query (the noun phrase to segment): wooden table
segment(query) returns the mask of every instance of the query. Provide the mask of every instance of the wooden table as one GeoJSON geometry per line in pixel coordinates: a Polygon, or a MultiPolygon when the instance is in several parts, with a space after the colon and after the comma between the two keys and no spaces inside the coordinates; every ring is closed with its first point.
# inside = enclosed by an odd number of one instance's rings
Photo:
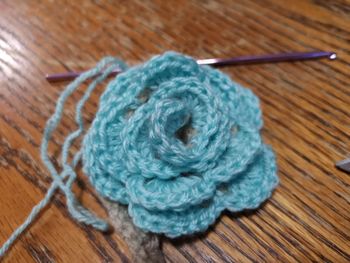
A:
{"type": "MultiPolygon", "coordinates": [[[[45,122],[52,113],[57,99],[66,83],[50,84],[44,80],[45,73],[88,69],[105,55],[117,56],[132,65],[148,59],[152,55],[168,50],[180,51],[198,58],[223,57],[291,51],[329,50],[338,52],[337,61],[324,60],[301,62],[228,67],[222,69],[236,81],[252,89],[261,99],[265,124],[263,131],[264,140],[273,146],[278,156],[280,183],[272,198],[257,212],[235,214],[225,213],[210,231],[197,237],[177,240],[162,239],[162,249],[168,262],[349,262],[350,258],[350,184],[349,175],[334,169],[334,163],[350,153],[350,67],[350,4],[347,0],[283,1],[279,0],[199,1],[38,1],[2,0],[0,4],[0,163],[0,239],[1,245],[16,227],[26,218],[32,207],[42,199],[52,180],[40,160],[39,147],[45,122]]],[[[58,192],[50,206],[12,248],[5,259],[9,262],[130,262],[130,252],[125,242],[117,234],[105,235],[73,221],[67,213],[64,196],[58,192]]],[[[55,134],[49,153],[57,160],[64,136],[72,129],[73,105],[81,94],[84,87],[69,101],[65,119],[55,134]]],[[[80,183],[74,188],[83,204],[103,217],[107,215],[84,175],[80,173],[80,183]]],[[[102,86],[86,107],[86,120],[91,123],[99,95],[103,90],[102,86]]]]}

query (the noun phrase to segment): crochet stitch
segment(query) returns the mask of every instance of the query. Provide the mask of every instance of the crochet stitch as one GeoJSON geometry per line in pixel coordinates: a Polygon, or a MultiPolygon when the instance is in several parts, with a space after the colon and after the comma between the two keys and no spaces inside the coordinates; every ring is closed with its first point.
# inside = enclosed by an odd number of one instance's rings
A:
{"type": "Polygon", "coordinates": [[[144,64],[129,69],[115,78],[108,86],[101,98],[98,112],[83,142],[83,156],[84,170],[99,193],[108,199],[129,205],[129,213],[137,226],[145,230],[173,237],[205,230],[213,223],[223,210],[238,211],[245,209],[253,209],[269,197],[278,182],[274,155],[270,148],[262,143],[260,135],[262,124],[261,113],[258,100],[251,91],[233,82],[223,73],[207,66],[200,66],[192,58],[173,52],[168,52],[163,55],[154,57],[144,64]],[[186,140],[179,138],[178,131],[191,125],[194,134],[186,140]]]}
{"type": "Polygon", "coordinates": [[[84,73],[67,86],[58,100],[55,112],[46,124],[41,147],[41,158],[53,178],[53,182],[43,200],[35,206],[26,220],[11,236],[0,249],[1,258],[18,237],[48,204],[56,190],[60,189],[66,196],[68,209],[72,217],[79,221],[103,231],[108,230],[108,224],[97,217],[79,204],[72,191],[72,186],[76,178],[75,167],[82,157],[83,167],[91,182],[101,196],[128,206],[129,213],[135,225],[144,230],[159,233],[172,237],[204,231],[213,223],[223,210],[236,211],[256,208],[270,196],[278,182],[274,153],[261,139],[262,118],[258,100],[252,92],[231,81],[229,77],[218,70],[205,66],[200,66],[192,58],[173,52],[168,52],[150,60],[144,64],[129,68],[122,62],[114,58],[105,58],[94,68],[84,73]],[[95,76],[82,98],[77,104],[75,120],[79,128],[67,136],[62,147],[61,171],[57,170],[48,156],[48,144],[62,117],[65,102],[83,81],[95,76]],[[105,79],[117,66],[124,71],[111,82],[101,97],[98,111],[94,120],[83,140],[82,149],[75,154],[72,161],[68,162],[69,150],[74,140],[84,133],[82,113],[83,106],[97,85],[105,79]]]}

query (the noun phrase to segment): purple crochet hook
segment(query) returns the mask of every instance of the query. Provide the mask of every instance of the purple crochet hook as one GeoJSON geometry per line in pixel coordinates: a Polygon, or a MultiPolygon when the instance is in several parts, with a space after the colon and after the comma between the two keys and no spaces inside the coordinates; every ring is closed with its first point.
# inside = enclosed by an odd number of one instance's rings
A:
{"type": "MultiPolygon", "coordinates": [[[[201,65],[221,66],[230,65],[238,65],[247,64],[266,63],[278,62],[293,61],[297,61],[315,59],[323,58],[327,58],[333,61],[337,57],[335,52],[316,51],[312,52],[296,52],[275,54],[271,54],[250,56],[243,56],[231,58],[219,58],[203,59],[197,60],[197,63],[201,65]]],[[[51,74],[47,74],[45,78],[47,81],[52,82],[71,80],[74,79],[84,72],[67,72],[65,73],[51,74]]],[[[110,73],[112,75],[116,75],[122,71],[120,69],[116,69],[110,73]]]]}

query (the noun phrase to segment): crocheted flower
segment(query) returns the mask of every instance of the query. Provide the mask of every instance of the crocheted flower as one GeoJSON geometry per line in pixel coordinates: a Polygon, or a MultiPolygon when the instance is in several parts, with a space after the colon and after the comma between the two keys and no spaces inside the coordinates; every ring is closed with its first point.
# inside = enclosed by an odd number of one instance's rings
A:
{"type": "Polygon", "coordinates": [[[255,208],[270,196],[278,182],[274,155],[270,148],[263,144],[260,134],[262,123],[261,113],[258,100],[251,91],[231,81],[229,77],[219,71],[207,66],[200,66],[192,58],[173,52],[168,52],[163,55],[155,57],[144,64],[129,69],[115,78],[108,86],[101,98],[99,109],[83,143],[83,152],[84,170],[99,193],[106,198],[128,205],[129,212],[135,224],[145,230],[173,237],[205,230],[213,223],[223,210],[237,211],[255,208]]]}

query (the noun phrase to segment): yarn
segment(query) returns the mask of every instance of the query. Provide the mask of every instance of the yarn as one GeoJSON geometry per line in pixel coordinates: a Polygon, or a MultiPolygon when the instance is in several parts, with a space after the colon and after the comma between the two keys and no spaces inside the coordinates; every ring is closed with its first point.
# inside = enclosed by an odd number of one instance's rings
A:
{"type": "Polygon", "coordinates": [[[42,158],[54,180],[46,197],[33,211],[26,221],[11,237],[0,250],[0,257],[49,201],[56,189],[61,189],[66,196],[68,209],[73,218],[101,230],[106,230],[109,226],[79,204],[71,190],[76,174],[73,168],[82,157],[84,171],[92,184],[101,196],[128,206],[129,213],[135,225],[146,231],[165,234],[170,237],[176,237],[206,230],[225,209],[235,212],[245,209],[255,209],[270,196],[278,183],[274,153],[261,140],[262,117],[258,99],[252,92],[231,81],[229,77],[220,71],[207,66],[200,66],[192,58],[173,52],[168,52],[154,57],[145,63],[128,69],[121,61],[111,58],[104,59],[93,69],[83,74],[69,85],[59,98],[55,113],[46,124],[41,150],[42,158]],[[50,161],[47,153],[48,143],[61,118],[65,101],[82,82],[102,72],[91,84],[77,106],[76,121],[79,128],[67,137],[62,148],[62,171],[58,172],[50,161]],[[81,110],[94,89],[117,66],[125,71],[109,83],[100,100],[99,108],[91,126],[84,137],[81,150],[75,154],[72,162],[68,164],[68,152],[73,141],[84,132],[81,110]]]}

